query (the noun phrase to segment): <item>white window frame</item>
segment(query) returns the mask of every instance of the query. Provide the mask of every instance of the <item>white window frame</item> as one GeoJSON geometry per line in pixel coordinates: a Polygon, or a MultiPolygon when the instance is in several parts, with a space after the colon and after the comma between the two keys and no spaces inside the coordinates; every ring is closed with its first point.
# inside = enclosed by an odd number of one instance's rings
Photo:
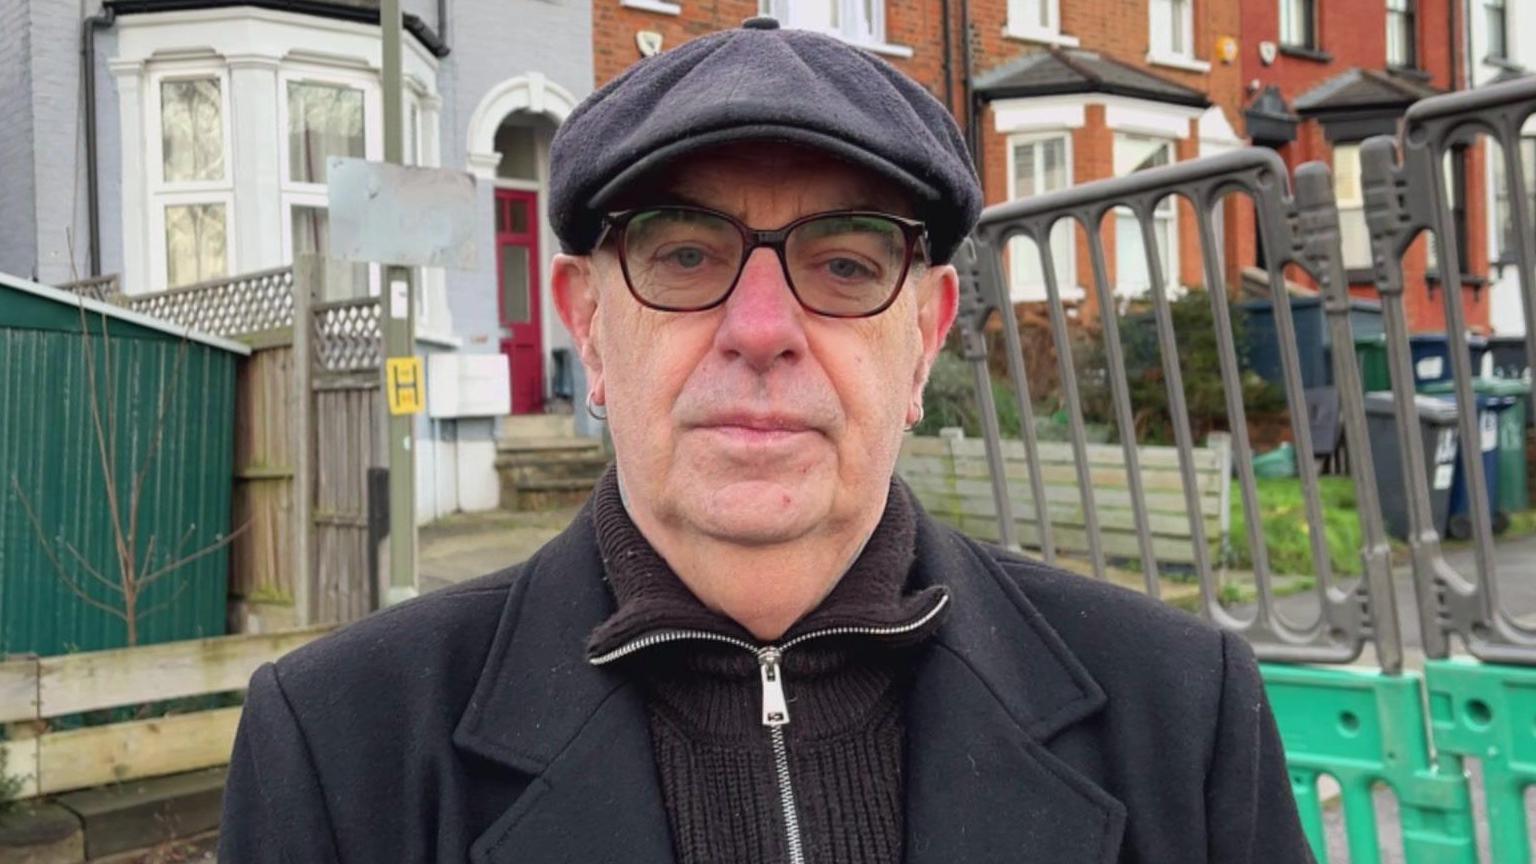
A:
{"type": "Polygon", "coordinates": [[[1386,0],[1387,37],[1387,62],[1389,66],[1399,68],[1420,68],[1418,37],[1418,0],[1386,0]],[[1406,16],[1409,24],[1407,36],[1408,44],[1405,48],[1410,56],[1393,59],[1392,54],[1392,24],[1394,13],[1406,16]]]}
{"type": "Polygon", "coordinates": [[[1316,0],[1277,0],[1277,44],[1283,47],[1295,48],[1307,51],[1321,51],[1321,43],[1318,30],[1318,12],[1316,0]],[[1305,42],[1288,41],[1285,27],[1286,16],[1285,11],[1290,4],[1298,2],[1304,6],[1309,20],[1310,40],[1305,42]]]}
{"type": "Polygon", "coordinates": [[[867,0],[829,0],[837,6],[842,26],[835,28],[806,28],[796,23],[795,9],[803,9],[808,0],[758,0],[759,14],[775,17],[786,27],[815,30],[835,37],[875,53],[909,59],[914,53],[910,46],[897,45],[886,42],[886,0],[873,0],[871,6],[873,15],[866,28],[862,8],[867,0]]]}
{"type": "Polygon", "coordinates": [[[157,64],[147,73],[143,98],[145,106],[145,152],[148,160],[149,192],[149,257],[152,291],[166,290],[169,286],[168,262],[165,212],[168,207],[193,204],[223,204],[225,217],[225,274],[236,274],[233,144],[230,89],[231,83],[227,66],[221,61],[201,60],[157,64]],[[194,80],[212,78],[219,82],[223,154],[223,179],[216,181],[190,181],[166,182],[164,175],[163,127],[161,87],[165,81],[194,80]]]}
{"type": "Polygon", "coordinates": [[[1066,47],[1079,47],[1080,39],[1062,33],[1060,19],[1060,0],[1032,0],[1043,5],[1048,22],[1043,26],[1026,13],[1025,4],[1031,0],[1008,0],[1006,22],[1003,36],[1026,41],[1066,47]]]}
{"type": "MultiPolygon", "coordinates": [[[[1179,213],[1177,196],[1171,194],[1160,200],[1153,213],[1154,222],[1167,222],[1167,250],[1161,250],[1164,268],[1164,288],[1168,297],[1175,298],[1181,296],[1184,290],[1180,279],[1179,238],[1179,213]]],[[[1119,230],[1128,221],[1133,224],[1139,241],[1141,236],[1139,218],[1127,207],[1116,207],[1114,211],[1117,236],[1115,253],[1117,266],[1115,294],[1118,299],[1133,299],[1148,295],[1151,289],[1150,276],[1147,285],[1123,290],[1118,258],[1119,230]]],[[[1115,176],[1124,176],[1133,172],[1119,163],[1119,146],[1122,139],[1130,137],[1159,141],[1167,149],[1169,166],[1179,161],[1175,138],[1135,132],[1115,131],[1112,145],[1112,164],[1115,176]]],[[[1140,266],[1145,267],[1144,258],[1140,266]]]]}
{"type": "MultiPolygon", "coordinates": [[[[1010,135],[1006,140],[1007,180],[1007,194],[1010,201],[1019,199],[1016,168],[1017,149],[1023,145],[1058,140],[1062,142],[1063,164],[1069,188],[1073,181],[1073,157],[1072,136],[1068,130],[1010,135]]],[[[1085,294],[1077,282],[1074,220],[1064,219],[1054,225],[1049,243],[1063,243],[1065,250],[1053,249],[1053,255],[1057,261],[1059,295],[1062,300],[1080,300],[1085,294]],[[1062,235],[1066,240],[1057,240],[1062,235]]],[[[1042,266],[1042,282],[1032,285],[1023,280],[1022,246],[1035,242],[1021,236],[1010,241],[1010,256],[1008,280],[1011,302],[1039,302],[1047,299],[1042,266]]]]}
{"type": "MultiPolygon", "coordinates": [[[[1360,141],[1335,142],[1332,153],[1331,166],[1334,177],[1336,203],[1342,225],[1345,219],[1358,219],[1361,226],[1365,225],[1363,182],[1360,173],[1360,141]],[[1343,154],[1354,153],[1341,161],[1341,150],[1343,154]],[[1347,162],[1348,170],[1341,170],[1347,162]]],[[[1340,243],[1346,270],[1357,270],[1372,267],[1372,257],[1367,226],[1361,233],[1366,242],[1365,249],[1355,249],[1354,253],[1364,257],[1351,260],[1350,243],[1340,243]]],[[[1341,230],[1341,241],[1345,238],[1341,230]]]]}
{"type": "Polygon", "coordinates": [[[1210,72],[1210,63],[1196,58],[1195,45],[1195,19],[1194,8],[1197,0],[1148,0],[1149,51],[1146,58],[1149,63],[1196,72],[1210,72]],[[1175,49],[1172,43],[1175,23],[1182,28],[1185,35],[1183,49],[1175,49]],[[1182,4],[1182,11],[1175,22],[1175,4],[1182,4]]]}
{"type": "MultiPolygon", "coordinates": [[[[369,74],[300,63],[283,65],[277,76],[278,113],[278,159],[282,246],[283,259],[292,263],[294,257],[292,232],[293,210],[295,206],[315,207],[328,211],[328,184],[291,181],[289,137],[289,85],[293,83],[343,87],[361,90],[363,94],[364,126],[364,159],[381,160],[383,156],[382,96],[378,80],[369,74]]],[[[381,273],[378,264],[368,264],[368,296],[379,297],[381,290],[381,273]]]]}
{"type": "MultiPolygon", "coordinates": [[[[1509,209],[1509,213],[1502,213],[1498,198],[1500,191],[1500,175],[1505,173],[1503,164],[1504,152],[1488,146],[1486,164],[1487,197],[1489,217],[1488,243],[1490,260],[1496,266],[1502,263],[1507,266],[1517,261],[1514,249],[1505,249],[1504,222],[1500,215],[1512,219],[1513,200],[1507,200],[1502,206],[1509,209]]],[[[1536,129],[1527,124],[1527,130],[1517,138],[1517,147],[1524,151],[1528,145],[1536,150],[1536,129]]],[[[1527,191],[1525,196],[1536,205],[1536,196],[1529,191],[1536,179],[1528,170],[1525,177],[1527,191]]],[[[1532,206],[1532,216],[1536,218],[1536,206],[1532,206]]]]}

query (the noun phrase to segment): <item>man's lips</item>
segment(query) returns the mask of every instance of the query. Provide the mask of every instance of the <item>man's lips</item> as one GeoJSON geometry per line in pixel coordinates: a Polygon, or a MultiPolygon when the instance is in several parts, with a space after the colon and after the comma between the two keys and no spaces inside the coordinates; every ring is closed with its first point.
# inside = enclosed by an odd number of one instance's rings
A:
{"type": "Polygon", "coordinates": [[[790,415],[774,414],[738,413],[711,416],[696,424],[694,428],[726,436],[743,441],[767,443],[819,431],[814,424],[804,419],[790,415]]]}

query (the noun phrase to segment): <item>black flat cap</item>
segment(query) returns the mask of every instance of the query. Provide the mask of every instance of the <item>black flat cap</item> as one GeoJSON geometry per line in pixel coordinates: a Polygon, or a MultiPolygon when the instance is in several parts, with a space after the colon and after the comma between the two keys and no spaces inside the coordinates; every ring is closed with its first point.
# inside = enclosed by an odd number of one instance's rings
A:
{"type": "Polygon", "coordinates": [[[552,144],[549,209],[554,230],[565,252],[585,255],[596,244],[607,205],[631,183],[681,156],[734,141],[783,141],[825,151],[885,176],[909,194],[929,231],[931,261],[945,263],[978,219],[982,194],[965,143],[950,112],[923,87],[882,60],[833,37],[802,30],[780,29],[772,18],[754,18],[740,28],[711,34],[642,60],[584,100],[557,131],[552,144]]]}

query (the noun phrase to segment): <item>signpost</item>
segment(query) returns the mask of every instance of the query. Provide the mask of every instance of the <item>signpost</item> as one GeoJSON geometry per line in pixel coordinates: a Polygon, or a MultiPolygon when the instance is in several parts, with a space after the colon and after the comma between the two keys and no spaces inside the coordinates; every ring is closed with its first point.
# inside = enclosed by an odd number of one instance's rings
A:
{"type": "Polygon", "coordinates": [[[384,135],[384,164],[355,159],[332,158],[328,163],[331,257],[384,264],[384,384],[388,407],[389,584],[383,603],[389,606],[417,595],[417,573],[413,429],[416,416],[426,403],[426,380],[420,358],[414,355],[415,311],[414,267],[474,268],[476,256],[474,240],[476,184],[473,177],[459,172],[403,166],[401,43],[400,0],[382,0],[380,7],[384,135]]]}

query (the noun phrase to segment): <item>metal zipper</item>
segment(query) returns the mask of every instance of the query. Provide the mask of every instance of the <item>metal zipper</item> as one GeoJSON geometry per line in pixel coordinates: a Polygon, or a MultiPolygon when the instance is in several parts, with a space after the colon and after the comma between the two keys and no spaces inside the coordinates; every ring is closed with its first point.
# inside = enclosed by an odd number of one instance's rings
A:
{"type": "Polygon", "coordinates": [[[641,650],[661,644],[688,639],[700,639],[733,645],[753,653],[759,662],[762,691],[762,722],[769,732],[786,832],[789,864],[804,864],[803,844],[783,727],[790,721],[783,680],[782,659],[784,652],[795,646],[814,639],[838,635],[861,635],[876,636],[899,635],[921,628],[941,612],[949,603],[949,594],[943,593],[932,609],[918,618],[904,624],[885,627],[847,626],[827,628],[800,635],[780,645],[755,646],[744,640],[705,631],[681,630],[661,631],[638,638],[589,661],[593,666],[601,666],[641,650]]]}

